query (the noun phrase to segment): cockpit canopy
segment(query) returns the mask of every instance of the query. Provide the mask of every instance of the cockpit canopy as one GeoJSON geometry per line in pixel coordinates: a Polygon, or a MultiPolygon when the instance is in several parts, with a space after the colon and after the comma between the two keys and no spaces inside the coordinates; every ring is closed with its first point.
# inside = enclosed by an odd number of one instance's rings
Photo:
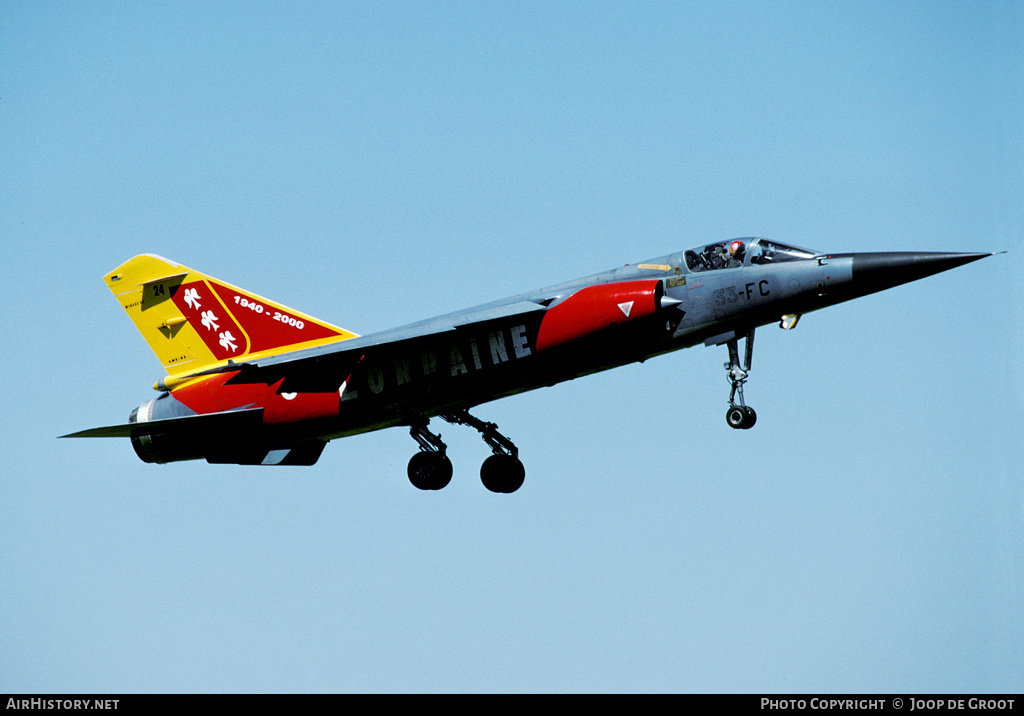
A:
{"type": "Polygon", "coordinates": [[[714,243],[685,251],[685,263],[690,272],[701,272],[729,268],[738,268],[745,265],[760,265],[813,258],[821,252],[786,245],[763,238],[743,238],[714,243]]]}

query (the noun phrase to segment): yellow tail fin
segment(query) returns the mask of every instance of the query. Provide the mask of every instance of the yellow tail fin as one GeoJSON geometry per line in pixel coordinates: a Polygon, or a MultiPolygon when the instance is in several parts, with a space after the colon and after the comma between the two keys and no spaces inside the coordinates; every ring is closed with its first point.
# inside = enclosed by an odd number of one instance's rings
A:
{"type": "Polygon", "coordinates": [[[189,374],[223,363],[286,352],[299,348],[311,347],[353,338],[355,334],[155,255],[145,254],[134,257],[105,276],[104,280],[169,374],[189,374]]]}

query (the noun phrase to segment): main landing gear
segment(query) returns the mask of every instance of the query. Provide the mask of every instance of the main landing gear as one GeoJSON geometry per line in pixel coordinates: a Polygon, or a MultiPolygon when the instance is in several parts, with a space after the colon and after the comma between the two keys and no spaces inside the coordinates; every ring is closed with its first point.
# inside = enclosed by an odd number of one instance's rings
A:
{"type": "Polygon", "coordinates": [[[745,405],[743,393],[743,386],[747,379],[751,367],[754,338],[754,327],[746,334],[744,362],[742,368],[739,361],[738,340],[734,332],[730,332],[707,340],[706,345],[716,345],[727,344],[730,360],[724,364],[731,387],[726,420],[729,426],[735,429],[750,429],[756,422],[757,416],[753,408],[745,405]]]}
{"type": "MultiPolygon", "coordinates": [[[[446,413],[439,416],[449,423],[467,425],[479,431],[483,439],[494,453],[484,461],[480,471],[481,479],[486,489],[498,493],[512,493],[522,486],[525,476],[525,469],[518,457],[518,449],[507,437],[498,432],[496,424],[482,421],[472,416],[465,409],[452,413],[446,413]]],[[[411,423],[410,432],[422,449],[413,456],[409,463],[408,470],[409,479],[416,488],[427,490],[440,490],[450,482],[453,471],[452,464],[446,455],[447,446],[437,434],[430,432],[427,419],[421,418],[411,423]]]]}
{"type": "Polygon", "coordinates": [[[413,455],[408,465],[408,477],[414,486],[423,490],[440,490],[450,482],[453,472],[453,466],[446,454],[446,446],[439,436],[429,431],[427,419],[421,419],[412,423],[410,430],[411,435],[420,444],[420,451],[413,455]]]}

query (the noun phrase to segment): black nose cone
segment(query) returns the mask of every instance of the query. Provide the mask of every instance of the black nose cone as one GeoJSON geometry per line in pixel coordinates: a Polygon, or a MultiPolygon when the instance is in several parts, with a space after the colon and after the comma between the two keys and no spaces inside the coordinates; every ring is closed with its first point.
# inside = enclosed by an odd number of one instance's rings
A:
{"type": "Polygon", "coordinates": [[[852,272],[852,286],[858,295],[864,295],[886,289],[958,267],[991,255],[987,253],[899,252],[853,253],[852,272]]]}

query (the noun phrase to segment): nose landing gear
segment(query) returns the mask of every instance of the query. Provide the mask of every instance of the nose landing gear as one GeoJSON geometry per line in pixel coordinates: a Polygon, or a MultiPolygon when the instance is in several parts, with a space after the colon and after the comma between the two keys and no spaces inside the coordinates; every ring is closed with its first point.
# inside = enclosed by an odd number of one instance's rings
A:
{"type": "Polygon", "coordinates": [[[739,364],[738,343],[736,336],[726,341],[729,351],[730,361],[724,365],[727,371],[731,387],[729,402],[726,418],[728,425],[735,429],[751,429],[756,422],[756,413],[753,408],[745,405],[743,393],[743,386],[747,379],[751,367],[755,329],[751,328],[746,337],[744,363],[742,369],[739,364]]]}
{"type": "Polygon", "coordinates": [[[744,363],[740,365],[737,336],[732,332],[710,338],[704,343],[708,346],[726,344],[728,348],[730,361],[724,364],[731,387],[729,398],[729,406],[726,416],[727,425],[735,429],[750,429],[756,422],[757,417],[755,410],[744,403],[743,386],[747,379],[751,367],[755,329],[751,328],[746,335],[744,363]]]}

